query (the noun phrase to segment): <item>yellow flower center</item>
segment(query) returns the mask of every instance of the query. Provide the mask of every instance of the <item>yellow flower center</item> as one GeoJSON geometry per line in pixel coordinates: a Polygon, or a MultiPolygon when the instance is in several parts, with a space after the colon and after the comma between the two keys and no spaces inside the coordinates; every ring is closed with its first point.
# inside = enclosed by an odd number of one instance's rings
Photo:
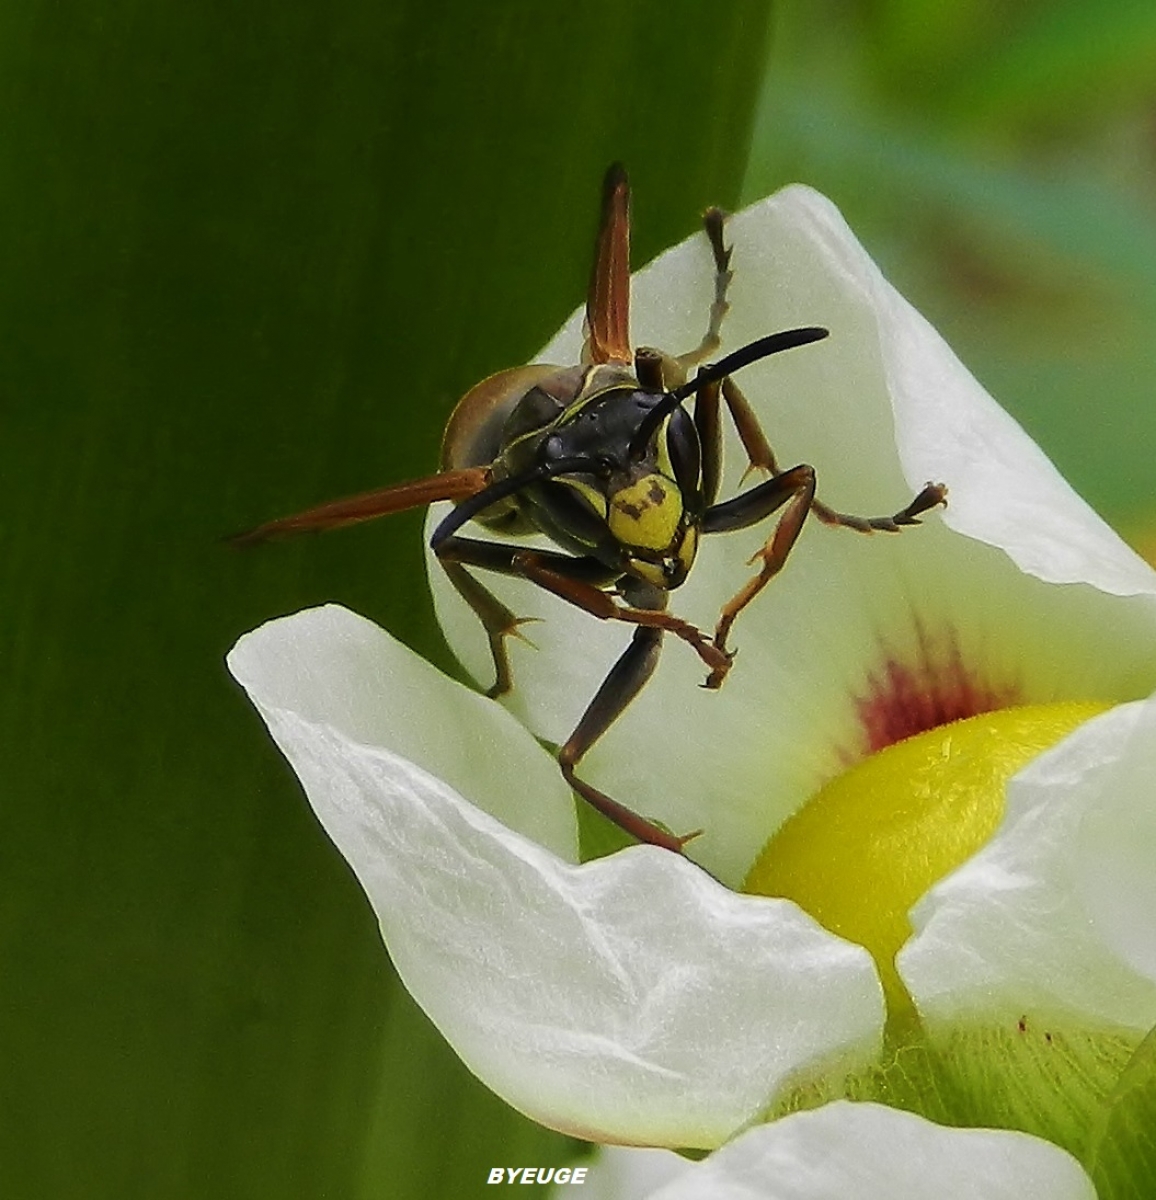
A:
{"type": "Polygon", "coordinates": [[[883,749],[828,783],[771,837],[743,883],[745,892],[792,899],[829,930],[868,949],[876,960],[892,1018],[913,1012],[912,1003],[895,969],[894,956],[912,932],[908,911],[929,888],[983,846],[1002,820],[1006,782],[1040,753],[1109,706],[1101,703],[1067,702],[1002,709],[937,727],[883,749]]]}

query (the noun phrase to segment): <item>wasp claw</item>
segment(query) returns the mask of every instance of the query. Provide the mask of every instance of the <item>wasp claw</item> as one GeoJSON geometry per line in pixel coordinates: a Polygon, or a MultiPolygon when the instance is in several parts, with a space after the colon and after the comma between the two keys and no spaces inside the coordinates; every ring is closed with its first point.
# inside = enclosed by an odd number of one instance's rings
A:
{"type": "Polygon", "coordinates": [[[513,636],[534,650],[538,649],[537,645],[521,631],[520,626],[539,621],[536,617],[518,618],[507,612],[504,614],[509,618],[499,627],[487,625],[488,638],[496,675],[495,682],[485,693],[488,698],[496,699],[512,690],[512,679],[509,659],[506,648],[506,640],[513,636]]]}
{"type": "Polygon", "coordinates": [[[502,631],[502,637],[514,637],[526,645],[536,650],[540,648],[522,631],[521,626],[533,623],[540,623],[543,618],[533,617],[516,618],[510,627],[502,631]]]}
{"type": "Polygon", "coordinates": [[[750,461],[740,478],[740,487],[745,486],[750,476],[755,473],[761,472],[769,476],[774,474],[773,468],[766,463],[750,461]]]}
{"type": "Polygon", "coordinates": [[[724,647],[715,645],[724,658],[713,668],[708,677],[700,686],[708,690],[718,690],[722,685],[737,655],[737,651],[726,651],[724,647]]]}

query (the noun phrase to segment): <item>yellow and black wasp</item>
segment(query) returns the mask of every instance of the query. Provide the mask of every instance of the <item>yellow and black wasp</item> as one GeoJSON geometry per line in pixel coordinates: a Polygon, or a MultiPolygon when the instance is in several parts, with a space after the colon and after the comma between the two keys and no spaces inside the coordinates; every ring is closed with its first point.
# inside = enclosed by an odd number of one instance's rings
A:
{"type": "Polygon", "coordinates": [[[323,505],[261,526],[233,540],[244,545],[291,533],[337,528],[444,499],[456,506],[431,534],[430,546],[456,590],[478,615],[488,637],[496,675],[489,696],[505,694],[513,686],[505,642],[517,629],[520,619],[473,574],[477,571],[521,577],[600,619],[634,625],[634,634],[558,754],[561,772],[577,794],[638,840],[677,851],[695,834],[676,836],[576,776],[577,764],[642,689],[655,670],[663,637],[668,632],[690,644],[707,668],[706,688],[719,688],[734,659],[726,641],[737,616],[782,568],[809,512],[828,523],[863,531],[897,531],[946,499],[944,486],[930,483],[893,517],[863,518],[835,512],[815,499],[815,470],[805,463],[781,471],[751,407],[731,376],[753,361],[826,338],[828,330],[808,326],[768,335],[703,368],[719,345],[731,272],[722,211],[711,208],[703,219],[715,262],[715,296],[706,333],[698,347],[677,357],[646,346],[632,350],[629,329],[629,186],[624,168],[614,164],[604,179],[602,213],[586,307],[586,338],[581,363],[572,366],[526,365],[500,372],[470,389],[454,409],[444,433],[438,474],[323,505]],[[748,528],[781,509],[781,515],[758,556],[762,566],[724,606],[711,634],[668,612],[668,597],[692,571],[700,536],[748,528]],[[725,403],[752,466],[770,477],[727,501],[717,501],[722,457],[721,404],[725,403]],[[472,519],[502,539],[544,533],[559,550],[534,549],[509,540],[483,540],[458,533],[472,519]]]}

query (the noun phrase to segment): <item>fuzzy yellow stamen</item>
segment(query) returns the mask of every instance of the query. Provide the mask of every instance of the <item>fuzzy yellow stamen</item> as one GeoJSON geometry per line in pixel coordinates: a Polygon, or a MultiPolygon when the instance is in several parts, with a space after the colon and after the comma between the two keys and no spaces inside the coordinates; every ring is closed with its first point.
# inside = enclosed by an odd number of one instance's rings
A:
{"type": "Polygon", "coordinates": [[[792,899],[833,933],[868,948],[876,960],[892,1017],[911,1012],[911,1002],[895,968],[894,955],[912,933],[908,911],[932,885],[984,846],[1003,817],[1006,782],[1030,761],[1105,708],[1106,704],[1068,702],[1003,709],[944,725],[895,744],[867,758],[826,785],[769,839],[743,884],[746,892],[792,899]]]}

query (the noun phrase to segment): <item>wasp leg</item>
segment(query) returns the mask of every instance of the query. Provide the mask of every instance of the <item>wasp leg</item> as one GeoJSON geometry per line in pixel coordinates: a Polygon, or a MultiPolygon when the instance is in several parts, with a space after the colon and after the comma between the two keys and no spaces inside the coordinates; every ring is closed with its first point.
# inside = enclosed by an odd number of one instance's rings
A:
{"type": "Polygon", "coordinates": [[[703,386],[695,396],[693,419],[699,438],[701,450],[701,481],[704,500],[707,508],[716,502],[722,473],[722,438],[719,408],[720,384],[718,380],[703,386]]]}
{"type": "Polygon", "coordinates": [[[755,469],[766,471],[772,476],[779,473],[779,468],[773,451],[750,404],[732,377],[728,376],[721,381],[722,393],[748,459],[749,464],[746,474],[755,469]]]}
{"type": "Polygon", "coordinates": [[[530,618],[519,618],[459,563],[446,559],[442,564],[448,578],[455,589],[477,615],[485,630],[495,670],[495,681],[485,694],[492,699],[511,691],[512,679],[506,641],[509,636],[521,636],[518,627],[530,618]]]}
{"type": "MultiPolygon", "coordinates": [[[[599,587],[577,576],[570,569],[564,556],[556,556],[548,562],[541,551],[523,551],[516,559],[517,571],[551,593],[600,619],[620,621],[671,633],[689,643],[720,683],[731,665],[731,656],[713,640],[691,623],[665,611],[666,591],[639,583],[632,588],[624,604],[618,604],[613,597],[599,587]]],[[[573,559],[569,562],[579,563],[585,560],[573,559]]]]}
{"type": "MultiPolygon", "coordinates": [[[[465,568],[471,566],[510,576],[522,575],[516,560],[526,552],[523,547],[462,537],[450,536],[440,543],[435,552],[452,585],[476,614],[485,629],[495,669],[495,684],[485,693],[493,699],[511,690],[512,682],[506,639],[511,636],[519,636],[518,627],[530,619],[518,617],[465,568]]],[[[544,550],[540,556],[557,561],[557,569],[567,569],[590,580],[610,582],[614,576],[598,560],[577,558],[544,550]]]]}
{"type": "Polygon", "coordinates": [[[699,345],[694,349],[677,357],[676,361],[683,370],[699,364],[716,351],[721,343],[721,325],[730,307],[726,296],[734,273],[730,268],[732,249],[723,244],[723,227],[726,215],[721,209],[711,208],[704,214],[703,225],[711,246],[715,263],[715,295],[710,312],[708,329],[699,345]]]}
{"type": "Polygon", "coordinates": [[[715,502],[721,477],[722,457],[722,439],[720,417],[720,395],[724,399],[747,456],[749,464],[743,479],[754,469],[766,471],[772,476],[779,473],[776,458],[749,403],[730,376],[700,387],[696,396],[693,415],[702,450],[702,478],[704,495],[708,506],[715,502]]]}
{"type": "MultiPolygon", "coordinates": [[[[731,658],[726,651],[726,639],[737,616],[781,569],[797,539],[814,499],[815,479],[813,468],[804,464],[785,471],[729,501],[709,507],[703,519],[703,533],[737,530],[755,524],[786,504],[785,509],[769,539],[750,561],[762,560],[762,568],[722,609],[714,637],[714,647],[731,658]]],[[[725,673],[712,672],[704,686],[713,689],[721,685],[725,673]]]]}
{"type": "MultiPolygon", "coordinates": [[[[818,519],[827,524],[846,527],[862,532],[896,532],[903,526],[919,524],[918,515],[946,502],[947,488],[943,485],[929,482],[907,507],[890,516],[868,518],[837,512],[816,498],[812,503],[811,510],[818,519]]],[[[732,377],[728,376],[721,381],[721,391],[750,463],[747,474],[752,469],[764,470],[773,477],[781,472],[773,451],[749,402],[732,377]]],[[[699,400],[704,398],[717,409],[717,393],[712,397],[708,386],[699,393],[699,400]]],[[[696,400],[695,413],[696,425],[699,420],[699,401],[696,400]]],[[[707,415],[703,423],[710,423],[707,415]]],[[[704,465],[706,443],[704,439],[704,465]]],[[[703,436],[700,426],[700,441],[703,436]]]]}
{"type": "Polygon", "coordinates": [[[920,524],[918,516],[941,504],[946,505],[947,489],[944,485],[929,482],[905,508],[890,516],[866,518],[837,512],[817,500],[812,503],[812,510],[818,519],[826,524],[840,526],[867,533],[878,531],[887,532],[898,532],[902,527],[920,524]]]}
{"type": "Polygon", "coordinates": [[[576,776],[575,769],[579,761],[620,715],[652,676],[658,661],[663,633],[662,628],[640,627],[635,630],[630,644],[611,669],[571,735],[558,754],[559,765],[566,781],[579,796],[622,829],[642,842],[680,853],[682,846],[701,831],[679,837],[653,823],[576,776]]]}
{"type": "Polygon", "coordinates": [[[505,638],[515,633],[521,621],[485,587],[464,570],[465,565],[525,579],[601,620],[614,620],[671,633],[690,644],[709,669],[722,680],[732,660],[709,636],[692,624],[663,610],[666,592],[639,584],[621,605],[603,589],[618,577],[597,559],[455,536],[448,536],[434,550],[455,587],[479,617],[487,633],[495,663],[496,683],[488,694],[495,696],[510,688],[509,666],[504,644],[505,638]],[[467,581],[464,591],[459,583],[463,575],[467,581]]]}

